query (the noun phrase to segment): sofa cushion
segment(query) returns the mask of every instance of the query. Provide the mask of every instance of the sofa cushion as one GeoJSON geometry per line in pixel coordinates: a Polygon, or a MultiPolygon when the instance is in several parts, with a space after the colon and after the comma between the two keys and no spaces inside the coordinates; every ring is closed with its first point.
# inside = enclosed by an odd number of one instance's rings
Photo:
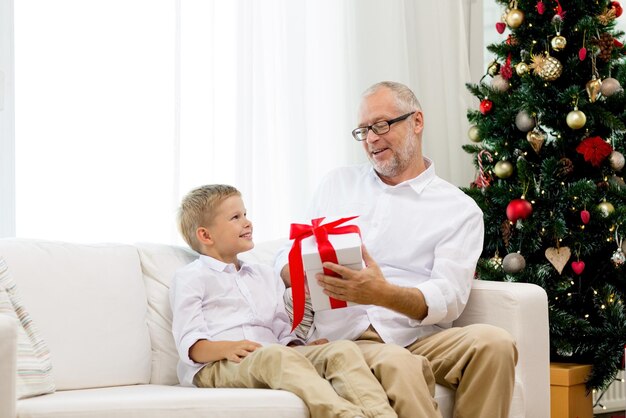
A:
{"type": "Polygon", "coordinates": [[[290,392],[266,389],[205,389],[175,386],[147,385],[104,388],[73,391],[58,391],[53,394],[19,401],[17,405],[17,416],[33,418],[68,418],[72,417],[107,418],[189,418],[200,417],[223,418],[308,418],[309,414],[306,406],[300,398],[290,392]]]}
{"type": "Polygon", "coordinates": [[[13,239],[0,239],[0,254],[5,260],[19,288],[24,302],[50,349],[53,367],[52,374],[58,390],[145,383],[149,383],[151,356],[150,342],[146,321],[147,303],[136,249],[132,246],[108,244],[96,245],[83,245],[35,240],[13,239]]]}
{"type": "Polygon", "coordinates": [[[169,298],[169,286],[176,270],[196,259],[198,255],[190,249],[169,245],[146,243],[137,243],[136,247],[139,253],[148,302],[148,312],[147,321],[152,343],[152,364],[151,383],[156,384],[174,385],[179,383],[176,371],[178,359],[178,352],[175,345],[172,333],[172,313],[169,298]]]}
{"type": "Polygon", "coordinates": [[[5,261],[0,256],[0,313],[18,320],[17,337],[16,368],[16,391],[18,399],[55,392],[55,387],[51,374],[51,364],[50,353],[46,343],[42,338],[34,322],[23,304],[16,285],[9,271],[5,261]]]}

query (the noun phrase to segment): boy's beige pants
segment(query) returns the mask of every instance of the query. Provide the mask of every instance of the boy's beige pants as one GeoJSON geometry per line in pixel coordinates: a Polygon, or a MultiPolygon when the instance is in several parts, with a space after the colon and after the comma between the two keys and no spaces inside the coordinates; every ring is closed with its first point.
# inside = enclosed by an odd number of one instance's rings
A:
{"type": "Polygon", "coordinates": [[[320,345],[290,347],[274,344],[258,349],[243,359],[240,363],[224,360],[208,364],[198,372],[194,378],[194,384],[199,387],[266,388],[287,390],[297,395],[306,403],[313,418],[394,417],[398,417],[390,405],[385,392],[368,367],[359,348],[354,342],[342,340],[320,345]]]}

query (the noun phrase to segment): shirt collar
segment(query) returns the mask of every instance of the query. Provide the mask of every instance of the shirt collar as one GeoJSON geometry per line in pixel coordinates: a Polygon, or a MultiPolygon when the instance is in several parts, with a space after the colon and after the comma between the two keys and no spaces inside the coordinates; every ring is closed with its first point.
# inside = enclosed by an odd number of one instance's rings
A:
{"type": "MultiPolygon", "coordinates": [[[[200,258],[203,263],[213,270],[218,272],[237,273],[237,269],[233,263],[225,263],[210,256],[200,254],[200,258]]],[[[244,270],[248,270],[249,266],[239,259],[240,271],[244,270]]]]}
{"type": "Polygon", "coordinates": [[[388,185],[382,181],[372,166],[370,164],[370,172],[380,186],[384,188],[392,188],[409,187],[413,189],[416,194],[420,194],[426,187],[436,176],[434,162],[430,159],[426,157],[423,157],[426,168],[427,169],[412,179],[406,180],[394,186],[388,185]]]}

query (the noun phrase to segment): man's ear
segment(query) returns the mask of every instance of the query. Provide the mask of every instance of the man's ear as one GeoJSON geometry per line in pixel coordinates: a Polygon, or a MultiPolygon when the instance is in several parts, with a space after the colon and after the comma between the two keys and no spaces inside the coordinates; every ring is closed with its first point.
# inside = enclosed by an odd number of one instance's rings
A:
{"type": "Polygon", "coordinates": [[[423,114],[421,110],[417,110],[414,116],[413,116],[415,119],[415,123],[414,132],[417,134],[421,133],[424,127],[424,123],[423,114]]]}
{"type": "Polygon", "coordinates": [[[196,230],[196,237],[198,241],[202,244],[207,245],[212,245],[213,242],[212,239],[210,232],[207,228],[203,227],[198,227],[196,230]]]}

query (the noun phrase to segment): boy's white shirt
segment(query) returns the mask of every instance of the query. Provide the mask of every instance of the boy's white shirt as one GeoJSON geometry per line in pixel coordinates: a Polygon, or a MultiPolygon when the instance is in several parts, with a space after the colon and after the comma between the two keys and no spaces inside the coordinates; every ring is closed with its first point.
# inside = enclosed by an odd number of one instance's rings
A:
{"type": "Polygon", "coordinates": [[[172,329],[179,356],[177,372],[180,383],[185,386],[193,386],[193,377],[206,364],[196,363],[189,358],[189,350],[196,341],[203,339],[210,341],[227,341],[250,340],[265,345],[276,343],[284,345],[298,339],[291,331],[291,323],[285,311],[283,296],[286,287],[270,266],[246,264],[240,261],[240,268],[238,272],[233,264],[228,264],[208,256],[201,255],[197,260],[177,270],[170,288],[170,300],[173,314],[172,329]]]}

